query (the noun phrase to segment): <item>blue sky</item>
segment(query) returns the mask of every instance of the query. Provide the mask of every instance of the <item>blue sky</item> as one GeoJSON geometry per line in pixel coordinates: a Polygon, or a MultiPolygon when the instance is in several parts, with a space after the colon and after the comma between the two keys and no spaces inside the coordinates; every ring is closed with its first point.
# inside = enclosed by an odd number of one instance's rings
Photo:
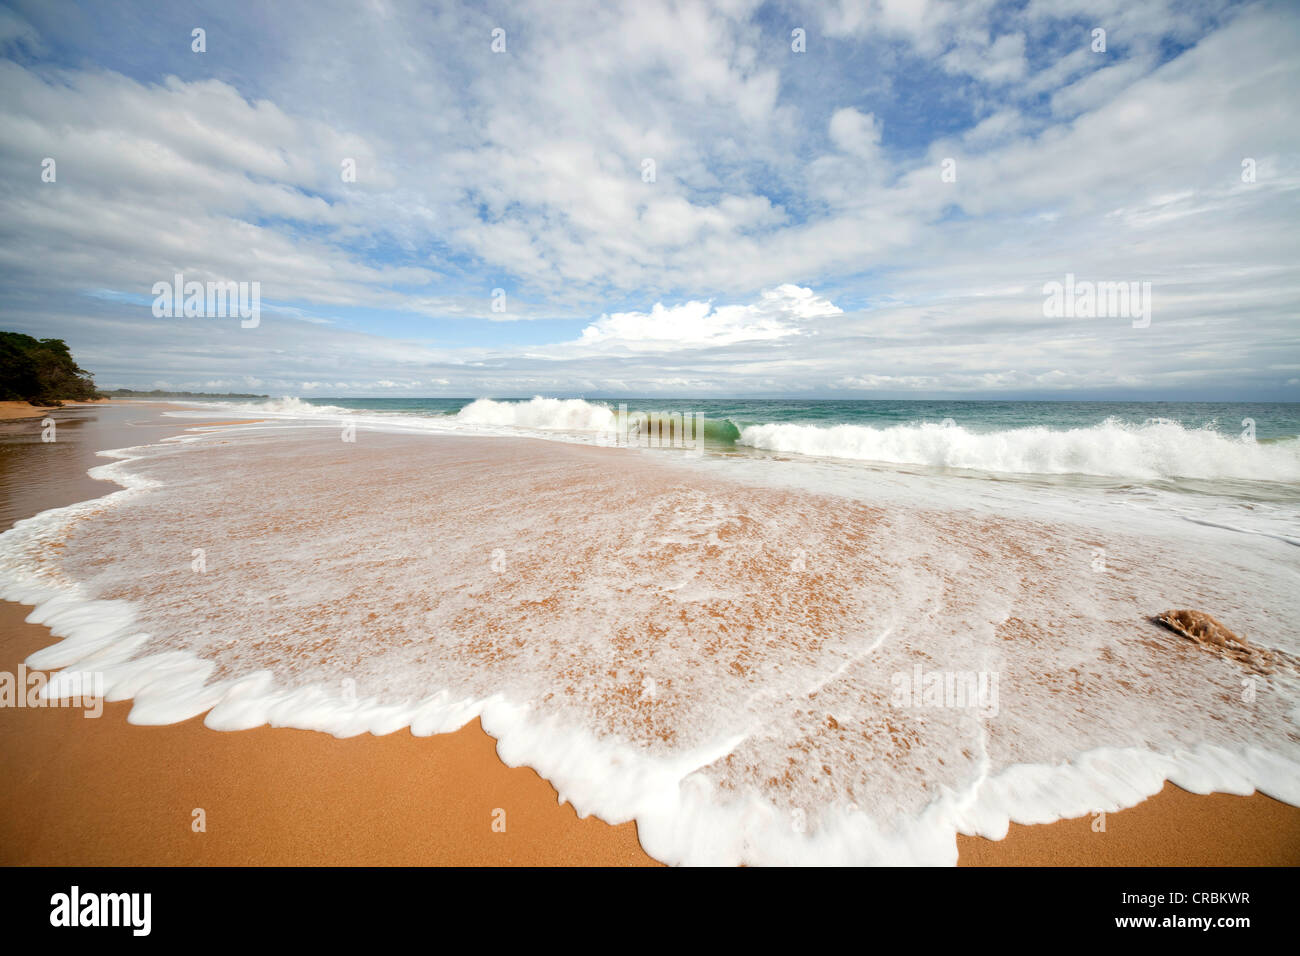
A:
{"type": "Polygon", "coordinates": [[[0,327],[66,339],[101,385],[341,395],[781,394],[828,397],[1144,397],[1300,400],[1296,223],[1300,14],[1291,3],[921,2],[556,4],[278,3],[40,3],[0,4],[0,327]],[[259,282],[263,313],[255,329],[225,317],[155,318],[151,288],[179,272],[189,280],[259,282]],[[1048,318],[1042,286],[1069,273],[1088,281],[1152,283],[1151,325],[1137,329],[1124,317],[1048,318]],[[42,160],[56,160],[56,180],[42,182],[42,160]],[[493,29],[505,30],[505,52],[491,50],[493,29]],[[192,50],[193,29],[205,30],[206,51],[192,50]],[[805,52],[792,50],[792,30],[804,30],[805,52]],[[340,176],[343,160],[355,162],[355,183],[340,176]]]}

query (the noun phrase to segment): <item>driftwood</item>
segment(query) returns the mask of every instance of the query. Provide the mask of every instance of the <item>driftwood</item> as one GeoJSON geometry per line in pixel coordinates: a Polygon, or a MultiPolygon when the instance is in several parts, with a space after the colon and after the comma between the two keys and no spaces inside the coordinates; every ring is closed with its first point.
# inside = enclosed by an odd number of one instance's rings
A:
{"type": "Polygon", "coordinates": [[[1272,673],[1277,662],[1271,652],[1252,646],[1244,636],[1238,635],[1212,616],[1195,610],[1169,610],[1153,619],[1158,623],[1194,642],[1203,648],[1225,658],[1233,660],[1261,674],[1272,673]]]}

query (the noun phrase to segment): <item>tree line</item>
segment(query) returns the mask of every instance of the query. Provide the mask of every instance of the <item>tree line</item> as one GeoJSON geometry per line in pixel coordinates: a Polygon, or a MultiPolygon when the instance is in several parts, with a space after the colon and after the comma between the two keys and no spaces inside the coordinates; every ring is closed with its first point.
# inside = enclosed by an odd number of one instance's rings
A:
{"type": "Polygon", "coordinates": [[[48,406],[58,405],[62,401],[84,401],[101,397],[95,386],[92,375],[77,365],[66,342],[60,339],[38,339],[22,333],[0,331],[0,401],[26,401],[33,405],[48,406]]]}

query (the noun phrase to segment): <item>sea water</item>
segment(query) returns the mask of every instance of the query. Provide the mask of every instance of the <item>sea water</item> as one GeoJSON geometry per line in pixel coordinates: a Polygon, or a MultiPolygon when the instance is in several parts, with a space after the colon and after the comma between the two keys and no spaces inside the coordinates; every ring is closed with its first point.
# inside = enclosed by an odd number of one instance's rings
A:
{"type": "Polygon", "coordinates": [[[191,416],[255,415],[262,423],[121,451],[98,473],[125,486],[116,496],[36,516],[0,537],[0,593],[29,603],[63,641],[32,656],[29,665],[101,675],[110,699],[133,699],[133,722],[165,723],[201,714],[219,730],[273,723],[338,733],[445,732],[478,715],[508,762],[536,767],[583,813],[636,821],[646,850],[672,863],[954,863],[956,832],[1002,836],[1008,825],[1120,810],[1174,782],[1194,791],[1264,792],[1300,803],[1297,691],[1300,462],[1296,405],[1125,405],[1081,403],[677,402],[619,399],[282,401],[195,408],[191,416]],[[622,403],[634,411],[703,415],[702,456],[651,447],[606,448],[622,403]],[[1269,655],[1270,668],[1251,669],[1155,626],[1150,617],[1174,606],[1210,611],[1269,655]]]}

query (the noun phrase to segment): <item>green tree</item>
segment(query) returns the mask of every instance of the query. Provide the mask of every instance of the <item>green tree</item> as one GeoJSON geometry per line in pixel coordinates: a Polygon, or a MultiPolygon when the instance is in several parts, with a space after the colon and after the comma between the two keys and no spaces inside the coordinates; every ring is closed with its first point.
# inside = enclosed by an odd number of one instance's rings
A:
{"type": "Polygon", "coordinates": [[[54,405],[63,400],[81,401],[99,397],[92,376],[77,365],[66,342],[60,339],[37,339],[21,333],[0,332],[0,400],[27,401],[35,405],[54,405]]]}

